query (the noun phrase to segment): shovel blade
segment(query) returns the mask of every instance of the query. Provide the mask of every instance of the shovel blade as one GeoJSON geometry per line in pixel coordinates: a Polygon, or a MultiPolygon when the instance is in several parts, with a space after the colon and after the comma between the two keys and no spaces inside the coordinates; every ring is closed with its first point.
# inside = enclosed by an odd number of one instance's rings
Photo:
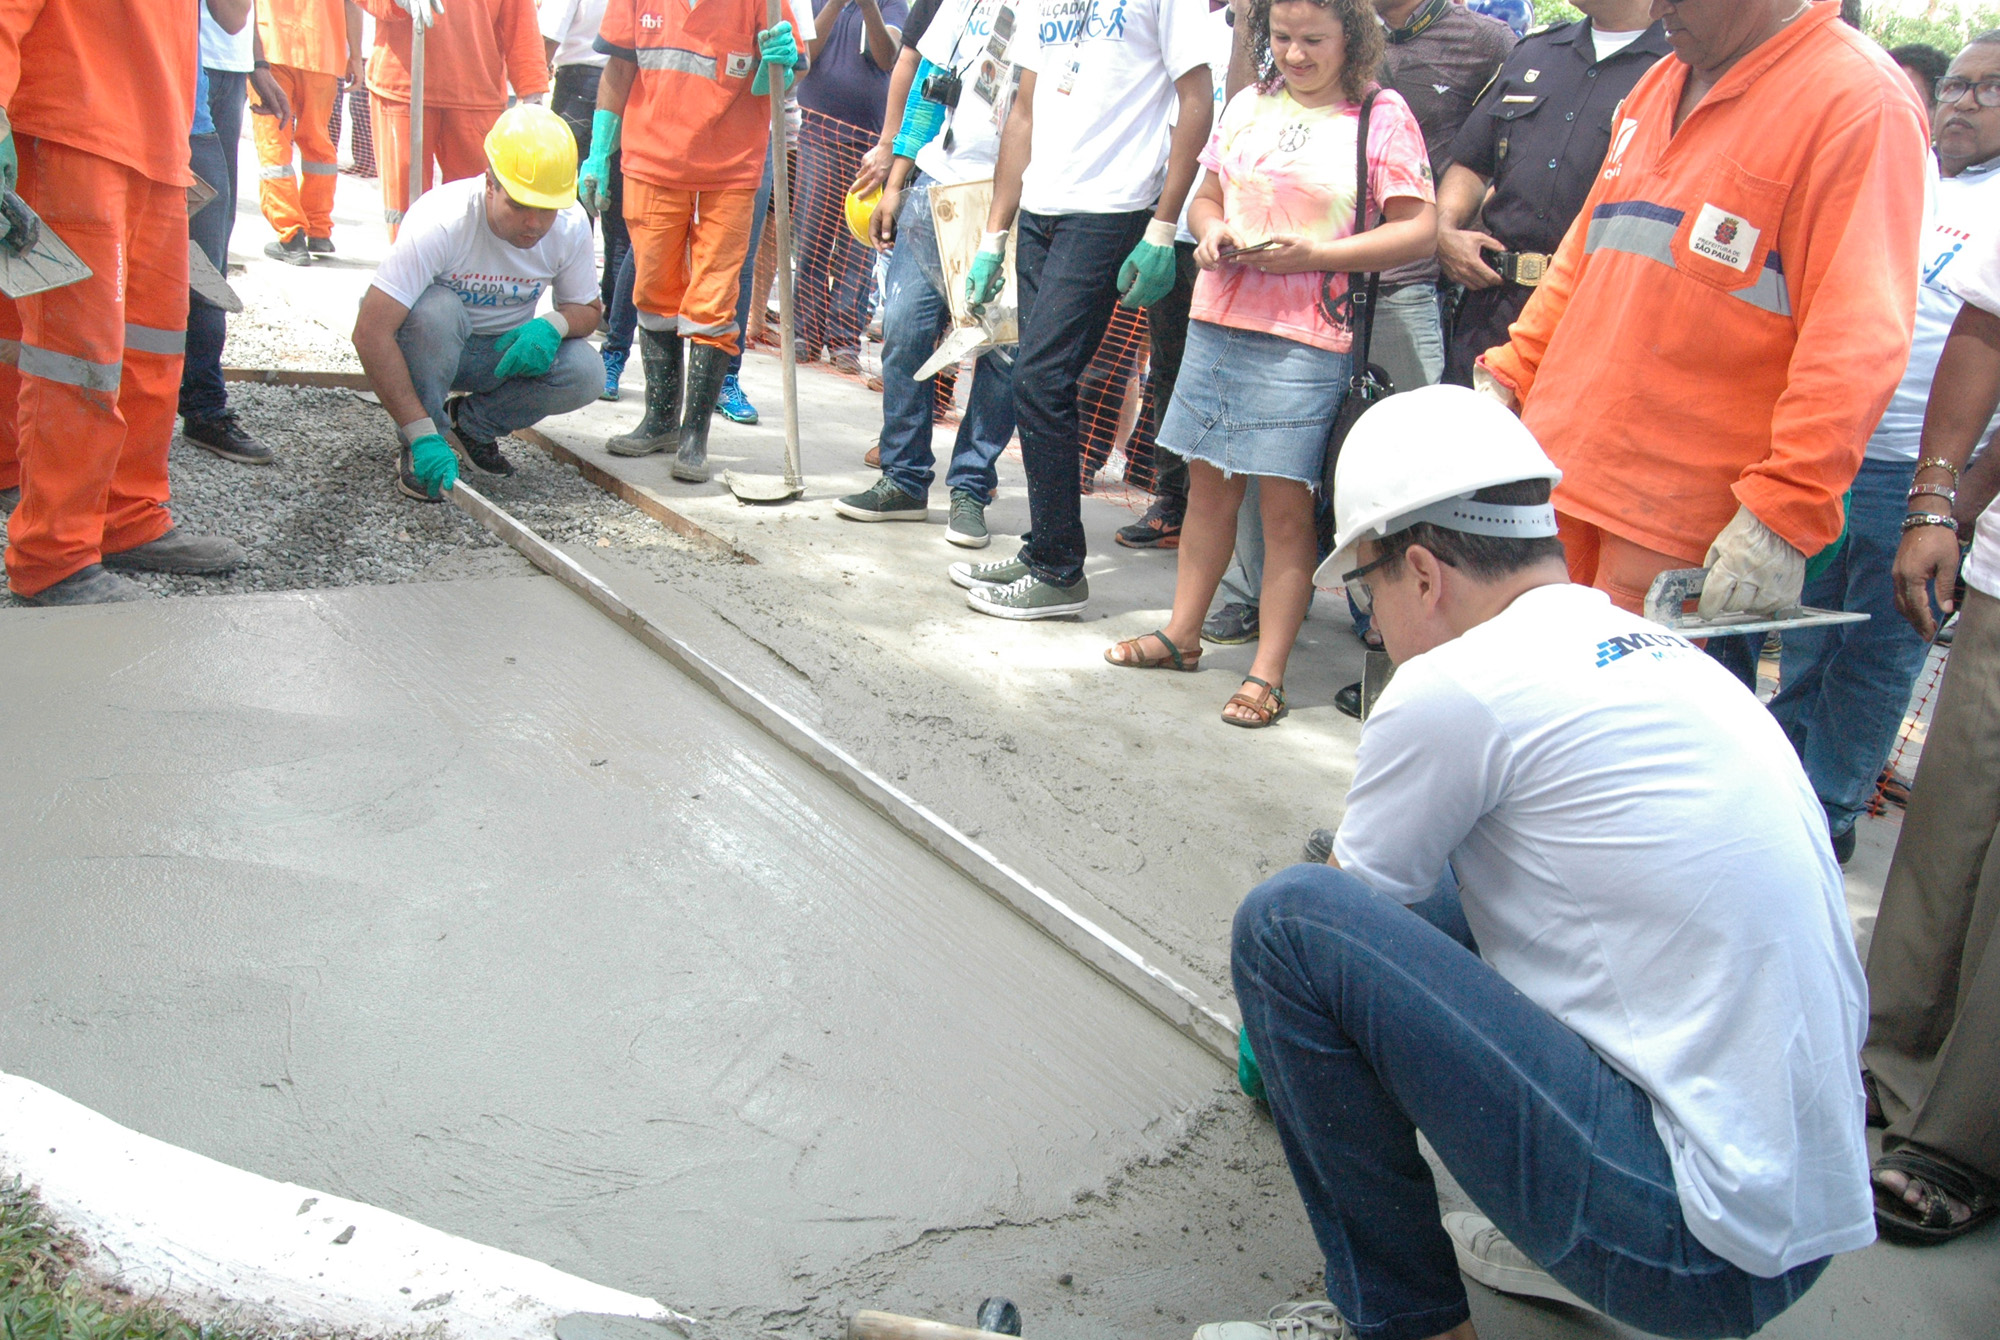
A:
{"type": "Polygon", "coordinates": [[[737,499],[744,502],[774,503],[788,501],[802,495],[804,487],[802,482],[794,483],[781,476],[749,475],[728,471],[723,474],[723,481],[737,499]]]}

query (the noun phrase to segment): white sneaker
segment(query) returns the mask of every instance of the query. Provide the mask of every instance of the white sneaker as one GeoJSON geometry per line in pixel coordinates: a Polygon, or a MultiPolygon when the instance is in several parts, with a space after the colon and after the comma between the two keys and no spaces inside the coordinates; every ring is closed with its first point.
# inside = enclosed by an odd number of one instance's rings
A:
{"type": "Polygon", "coordinates": [[[1596,1309],[1570,1291],[1511,1242],[1482,1214],[1454,1211],[1443,1216],[1443,1225],[1453,1242],[1459,1268],[1467,1276],[1501,1293],[1543,1298],[1597,1313],[1596,1309]]]}
{"type": "Polygon", "coordinates": [[[1283,1305],[1273,1308],[1264,1322],[1234,1321],[1204,1324],[1196,1331],[1194,1340],[1356,1340],[1355,1333],[1340,1312],[1330,1302],[1318,1301],[1283,1305]]]}

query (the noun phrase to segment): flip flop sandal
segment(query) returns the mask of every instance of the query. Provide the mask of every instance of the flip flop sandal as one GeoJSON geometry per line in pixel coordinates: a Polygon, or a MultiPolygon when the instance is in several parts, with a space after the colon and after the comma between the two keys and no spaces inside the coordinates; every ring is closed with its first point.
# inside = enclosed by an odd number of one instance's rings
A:
{"type": "Polygon", "coordinates": [[[1191,651],[1184,651],[1166,637],[1163,630],[1157,630],[1141,637],[1120,642],[1103,654],[1107,662],[1121,668],[1152,669],[1170,666],[1176,672],[1191,673],[1198,669],[1203,650],[1198,646],[1191,651]],[[1143,645],[1149,638],[1155,639],[1168,650],[1165,656],[1149,654],[1143,645]]]}
{"type": "Polygon", "coordinates": [[[1242,692],[1233,695],[1225,705],[1225,715],[1221,718],[1226,724],[1248,729],[1259,729],[1269,727],[1288,715],[1289,710],[1283,690],[1256,676],[1246,676],[1243,683],[1256,685],[1267,691],[1262,698],[1253,698],[1242,692]],[[1228,707],[1241,707],[1254,714],[1253,719],[1238,719],[1226,715],[1228,707]]]}
{"type": "Polygon", "coordinates": [[[2000,1213],[2000,1197],[1994,1196],[1991,1187],[1937,1159],[1906,1145],[1876,1160],[1871,1175],[1891,1170],[1905,1174],[1924,1193],[1920,1207],[1879,1185],[1874,1186],[1877,1225],[1884,1236],[1906,1244],[1927,1245],[1950,1241],[1979,1227],[2000,1213]],[[1965,1220],[1954,1222],[1947,1196],[1970,1209],[1965,1220]]]}

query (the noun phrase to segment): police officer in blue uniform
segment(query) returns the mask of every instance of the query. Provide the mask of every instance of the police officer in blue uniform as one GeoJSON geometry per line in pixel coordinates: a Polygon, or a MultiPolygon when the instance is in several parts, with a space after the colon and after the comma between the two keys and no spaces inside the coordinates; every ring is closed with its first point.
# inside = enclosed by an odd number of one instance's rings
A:
{"type": "Polygon", "coordinates": [[[1505,342],[1507,329],[1523,309],[1583,204],[1609,148],[1614,110],[1647,70],[1671,51],[1661,23],[1650,22],[1651,0],[1576,0],[1585,20],[1532,33],[1514,48],[1450,146],[1451,163],[1439,185],[1439,260],[1446,279],[1464,288],[1447,336],[1446,382],[1470,386],[1473,363],[1487,348],[1505,342]]]}

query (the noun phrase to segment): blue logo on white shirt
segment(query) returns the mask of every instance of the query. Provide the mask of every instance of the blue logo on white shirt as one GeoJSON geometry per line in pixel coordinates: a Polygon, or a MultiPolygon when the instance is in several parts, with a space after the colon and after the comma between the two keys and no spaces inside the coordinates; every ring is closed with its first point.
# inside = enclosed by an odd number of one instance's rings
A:
{"type": "Polygon", "coordinates": [[[1108,13],[1101,12],[1097,0],[1071,0],[1060,9],[1049,12],[1039,25],[1039,36],[1042,46],[1062,46],[1078,44],[1085,40],[1122,40],[1125,34],[1126,18],[1126,0],[1118,0],[1108,13]]]}
{"type": "Polygon", "coordinates": [[[1691,644],[1676,635],[1639,633],[1617,636],[1597,644],[1595,668],[1604,668],[1628,656],[1644,651],[1650,651],[1654,660],[1663,660],[1667,655],[1693,651],[1691,644]]]}

